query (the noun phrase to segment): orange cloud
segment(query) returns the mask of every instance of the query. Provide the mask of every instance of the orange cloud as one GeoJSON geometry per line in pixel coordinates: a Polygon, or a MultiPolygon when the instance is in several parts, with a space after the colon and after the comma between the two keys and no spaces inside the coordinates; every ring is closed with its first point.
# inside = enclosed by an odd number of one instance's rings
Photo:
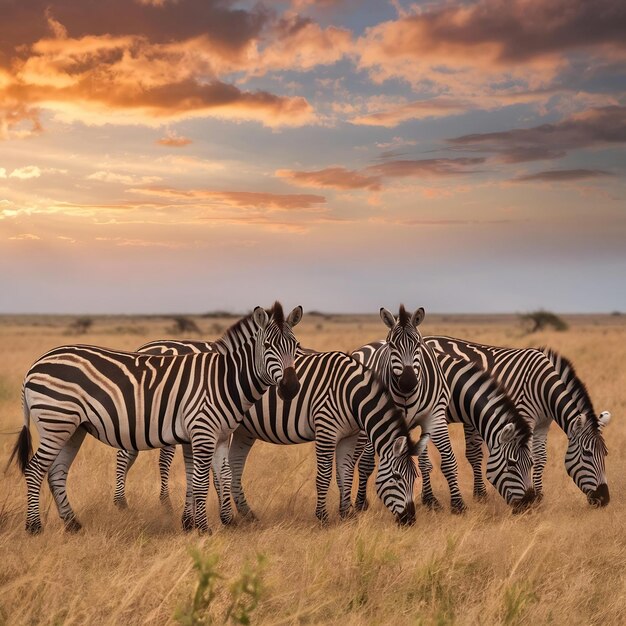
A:
{"type": "Polygon", "coordinates": [[[446,98],[434,98],[427,100],[421,100],[393,106],[385,110],[358,116],[350,120],[351,124],[371,126],[393,127],[407,120],[437,117],[445,117],[464,113],[474,107],[470,103],[446,98]]]}
{"type": "Polygon", "coordinates": [[[168,131],[165,136],[156,141],[157,144],[169,147],[183,147],[192,143],[192,140],[186,137],[178,135],[175,131],[168,131]]]}
{"type": "Polygon", "coordinates": [[[282,169],[276,171],[276,175],[282,178],[285,178],[296,184],[309,187],[330,188],[342,190],[365,189],[376,191],[380,189],[380,177],[367,175],[341,167],[330,167],[321,170],[313,171],[298,171],[282,169]]]}
{"type": "Polygon", "coordinates": [[[164,187],[143,187],[128,190],[133,193],[182,201],[193,201],[204,200],[213,201],[215,204],[241,208],[260,208],[272,210],[326,210],[320,206],[326,202],[325,197],[311,194],[284,194],[264,192],[230,191],[221,191],[201,189],[184,190],[164,187]]]}
{"type": "Polygon", "coordinates": [[[399,76],[413,84],[421,84],[433,92],[470,95],[506,93],[521,84],[534,89],[548,85],[558,72],[569,65],[568,53],[583,49],[604,57],[625,58],[624,15],[621,0],[552,0],[480,0],[473,3],[435,3],[422,6],[415,12],[402,14],[398,19],[382,23],[368,29],[358,42],[359,67],[367,69],[375,80],[380,81],[399,76]]]}

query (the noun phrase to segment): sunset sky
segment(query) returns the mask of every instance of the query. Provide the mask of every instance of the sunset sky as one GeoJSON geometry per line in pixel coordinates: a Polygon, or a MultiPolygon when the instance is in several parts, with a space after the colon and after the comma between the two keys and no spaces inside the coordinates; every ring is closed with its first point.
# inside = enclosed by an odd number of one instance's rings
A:
{"type": "Polygon", "coordinates": [[[280,299],[288,306],[339,312],[377,312],[379,307],[424,306],[428,312],[525,311],[541,307],[566,312],[626,310],[626,3],[622,0],[343,1],[239,2],[224,0],[0,0],[0,312],[104,313],[242,311],[280,299]]]}

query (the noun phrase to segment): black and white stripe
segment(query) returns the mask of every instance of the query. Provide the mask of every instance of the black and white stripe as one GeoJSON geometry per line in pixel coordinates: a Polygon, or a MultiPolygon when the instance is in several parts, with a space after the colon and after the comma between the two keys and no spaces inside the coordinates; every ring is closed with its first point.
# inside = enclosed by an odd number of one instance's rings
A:
{"type": "MultiPolygon", "coordinates": [[[[398,318],[382,307],[380,311],[381,319],[389,329],[387,339],[366,345],[351,353],[354,357],[376,371],[390,390],[393,400],[403,412],[409,428],[421,426],[422,432],[429,434],[441,457],[441,469],[449,485],[452,511],[459,514],[466,508],[458,484],[458,471],[456,459],[450,442],[446,418],[446,412],[450,397],[450,392],[440,365],[432,348],[425,343],[417,327],[424,318],[424,309],[420,308],[410,315],[401,304],[398,318]]],[[[431,464],[426,450],[418,459],[423,482],[422,500],[427,506],[435,508],[440,506],[432,491],[430,480],[431,464]]],[[[372,463],[371,451],[367,451],[372,463]]]]}
{"type": "Polygon", "coordinates": [[[28,492],[27,531],[40,532],[39,494],[42,481],[46,474],[61,517],[70,531],[81,528],[67,498],[66,481],[69,468],[87,433],[114,447],[130,450],[142,450],[183,443],[188,484],[183,523],[186,528],[196,525],[201,532],[207,532],[206,503],[209,473],[216,448],[227,446],[229,435],[237,426],[244,414],[264,393],[270,385],[278,385],[280,394],[289,399],[297,394],[300,386],[293,366],[297,343],[291,328],[301,320],[302,310],[299,306],[285,320],[281,305],[277,302],[269,313],[260,307],[229,329],[215,345],[213,352],[178,356],[157,356],[116,351],[92,346],[64,346],[50,351],[35,362],[26,375],[23,386],[24,426],[13,452],[26,477],[28,492]],[[38,450],[30,459],[30,419],[36,424],[40,439],[38,450]]]}
{"type": "MultiPolygon", "coordinates": [[[[302,389],[292,402],[284,402],[271,390],[248,411],[241,424],[233,434],[229,454],[229,463],[232,474],[232,495],[238,510],[243,516],[254,517],[245,497],[241,480],[247,456],[257,440],[282,445],[315,442],[317,462],[317,495],[316,516],[323,522],[327,521],[326,497],[332,476],[333,456],[336,460],[336,472],[340,495],[340,516],[345,517],[351,513],[351,491],[355,460],[355,449],[360,432],[365,432],[379,458],[379,468],[376,481],[377,492],[384,504],[402,524],[414,523],[413,485],[417,474],[411,456],[425,449],[428,437],[424,436],[417,444],[412,444],[402,413],[396,409],[386,389],[374,373],[346,354],[339,352],[317,352],[300,349],[295,360],[295,367],[302,389]]],[[[139,350],[157,353],[181,353],[212,349],[212,343],[165,341],[144,345],[139,350]]],[[[220,515],[224,523],[231,522],[230,487],[226,466],[214,466],[214,479],[218,479],[220,498],[220,515]]],[[[126,453],[118,455],[118,476],[125,476],[124,463],[126,453]]],[[[171,462],[172,448],[167,453],[171,462]]],[[[168,479],[162,473],[162,482],[168,479]]]]}
{"type": "MultiPolygon", "coordinates": [[[[606,445],[601,433],[610,420],[610,414],[605,412],[597,416],[585,387],[576,375],[571,363],[550,349],[514,349],[483,345],[443,336],[426,337],[426,342],[435,349],[455,357],[473,361],[499,380],[522,415],[529,420],[533,429],[533,453],[534,459],[533,486],[539,499],[543,494],[542,474],[547,461],[546,444],[548,430],[553,420],[568,436],[568,446],[565,459],[566,470],[592,505],[601,506],[608,504],[610,498],[605,472],[606,445]]],[[[466,425],[466,439],[469,443],[468,457],[472,462],[476,479],[475,490],[483,490],[480,468],[482,453],[480,447],[472,444],[474,439],[470,427],[466,425]]]]}
{"type": "MultiPolygon", "coordinates": [[[[523,511],[534,499],[534,491],[531,486],[532,472],[531,430],[529,424],[519,413],[498,382],[473,362],[453,358],[445,354],[436,354],[451,393],[447,414],[447,421],[465,424],[466,438],[469,432],[475,439],[472,444],[479,447],[485,442],[488,451],[487,478],[515,512],[523,511]]],[[[367,508],[366,491],[368,478],[373,470],[373,457],[367,447],[358,462],[359,479],[356,509],[367,508]]],[[[477,497],[482,498],[486,493],[482,484],[482,491],[473,493],[477,497]]],[[[482,481],[482,469],[479,465],[479,475],[482,481]]],[[[477,468],[468,456],[474,470],[477,468]]],[[[471,448],[466,445],[466,452],[471,448]]]]}

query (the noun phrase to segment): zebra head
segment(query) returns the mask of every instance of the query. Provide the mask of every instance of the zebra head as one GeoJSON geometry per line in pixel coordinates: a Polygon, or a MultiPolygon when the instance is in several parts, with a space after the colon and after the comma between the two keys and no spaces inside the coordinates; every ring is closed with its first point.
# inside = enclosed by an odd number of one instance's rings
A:
{"type": "Polygon", "coordinates": [[[578,487],[587,497],[588,501],[592,506],[601,507],[608,505],[610,498],[605,472],[605,458],[607,454],[607,448],[601,432],[611,419],[611,414],[606,410],[595,420],[589,418],[583,414],[574,419],[568,431],[568,445],[565,458],[565,465],[568,473],[578,487]]]}
{"type": "Polygon", "coordinates": [[[427,445],[430,435],[425,433],[416,444],[408,436],[398,436],[393,443],[380,457],[376,481],[376,490],[385,507],[389,509],[395,517],[397,522],[402,525],[411,525],[415,523],[415,506],[413,498],[414,483],[418,473],[412,457],[421,454],[427,445]]]}
{"type": "Polygon", "coordinates": [[[532,440],[529,427],[520,432],[514,423],[507,423],[497,435],[495,444],[491,447],[486,470],[486,476],[489,481],[512,508],[514,513],[523,512],[535,499],[535,493],[532,487],[532,473],[533,459],[531,447],[532,440]]]}
{"type": "Polygon", "coordinates": [[[267,384],[277,386],[277,393],[282,400],[289,401],[296,396],[300,388],[300,384],[294,368],[294,358],[299,345],[292,330],[301,320],[303,313],[302,306],[297,306],[285,319],[282,307],[277,301],[269,312],[261,307],[255,307],[253,314],[253,318],[259,329],[256,342],[255,357],[256,367],[263,381],[267,384]]]}
{"type": "Polygon", "coordinates": [[[390,387],[393,393],[407,398],[417,390],[420,378],[423,341],[421,334],[417,328],[426,315],[422,306],[411,315],[405,310],[404,305],[400,305],[399,314],[397,319],[385,308],[380,308],[380,317],[389,329],[389,333],[386,341],[389,347],[390,369],[390,387]]]}

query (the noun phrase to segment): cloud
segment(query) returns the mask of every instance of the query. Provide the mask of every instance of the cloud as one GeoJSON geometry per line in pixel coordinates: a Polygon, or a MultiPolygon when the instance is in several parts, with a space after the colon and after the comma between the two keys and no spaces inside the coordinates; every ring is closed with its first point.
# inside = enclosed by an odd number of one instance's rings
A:
{"type": "Polygon", "coordinates": [[[388,150],[389,149],[394,149],[400,147],[412,145],[410,146],[417,145],[417,141],[404,138],[398,136],[394,136],[390,141],[386,142],[378,142],[375,144],[377,148],[388,150]]]}
{"type": "Polygon", "coordinates": [[[127,185],[150,184],[161,180],[160,176],[136,176],[101,170],[93,173],[87,176],[87,180],[94,180],[109,183],[117,183],[127,185]]]}
{"type": "Polygon", "coordinates": [[[325,204],[326,200],[324,196],[309,194],[284,194],[264,192],[230,191],[222,191],[202,189],[194,189],[186,190],[164,187],[144,187],[127,190],[133,193],[176,200],[183,202],[188,201],[196,203],[207,201],[216,206],[220,205],[241,208],[257,208],[288,211],[299,210],[326,210],[318,205],[325,204]]]}
{"type": "Polygon", "coordinates": [[[14,169],[9,176],[9,178],[15,178],[19,179],[24,180],[35,178],[39,178],[42,174],[42,170],[36,166],[24,166],[26,167],[18,168],[14,169]]]}
{"type": "Polygon", "coordinates": [[[613,173],[604,170],[582,169],[563,169],[561,170],[552,170],[542,171],[531,174],[518,176],[512,180],[515,182],[566,182],[591,179],[596,178],[601,178],[613,176],[613,173]]]}
{"type": "Polygon", "coordinates": [[[474,107],[467,102],[444,98],[434,98],[427,100],[421,100],[395,106],[383,111],[362,115],[352,118],[350,122],[356,125],[394,127],[403,122],[414,119],[420,119],[436,117],[445,117],[464,113],[474,107]]]}
{"type": "Polygon", "coordinates": [[[25,233],[21,234],[9,237],[10,240],[26,240],[30,241],[41,240],[41,239],[42,238],[35,234],[29,233],[25,233]]]}
{"type": "Polygon", "coordinates": [[[177,134],[176,131],[168,131],[165,136],[157,140],[156,144],[169,147],[183,147],[192,143],[192,140],[186,137],[177,134]]]}
{"type": "Polygon", "coordinates": [[[558,73],[569,67],[572,55],[581,51],[604,58],[624,58],[626,51],[626,13],[622,0],[552,0],[481,0],[474,2],[448,2],[420,4],[412,12],[400,15],[398,19],[384,22],[366,30],[357,43],[360,67],[368,70],[374,80],[382,81],[392,77],[399,77],[438,93],[471,94],[491,92],[507,92],[522,85],[537,88],[550,83],[558,73]]]}
{"type": "Polygon", "coordinates": [[[441,177],[461,175],[476,172],[473,168],[486,162],[484,158],[463,158],[456,158],[412,159],[392,160],[367,167],[365,171],[374,173],[380,176],[397,178],[412,177],[441,177]]]}
{"type": "Polygon", "coordinates": [[[343,167],[329,167],[321,170],[313,171],[298,171],[282,169],[275,172],[277,176],[287,179],[296,184],[304,186],[322,188],[330,188],[342,190],[365,189],[373,191],[379,190],[381,186],[380,177],[363,174],[353,170],[349,170],[343,167]]]}
{"type": "Polygon", "coordinates": [[[558,123],[542,125],[526,129],[514,129],[505,131],[466,135],[450,139],[449,143],[456,147],[476,151],[496,153],[503,162],[510,163],[549,159],[559,159],[572,150],[626,143],[626,106],[608,106],[595,108],[573,115],[558,123]]]}
{"type": "MultiPolygon", "coordinates": [[[[3,98],[5,102],[0,105],[0,140],[16,138],[24,138],[38,134],[43,131],[40,119],[40,111],[37,109],[18,102],[13,99],[3,98]]],[[[2,71],[0,67],[0,97],[3,91],[2,71]]],[[[4,86],[10,84],[10,79],[8,79],[4,86]]]]}

